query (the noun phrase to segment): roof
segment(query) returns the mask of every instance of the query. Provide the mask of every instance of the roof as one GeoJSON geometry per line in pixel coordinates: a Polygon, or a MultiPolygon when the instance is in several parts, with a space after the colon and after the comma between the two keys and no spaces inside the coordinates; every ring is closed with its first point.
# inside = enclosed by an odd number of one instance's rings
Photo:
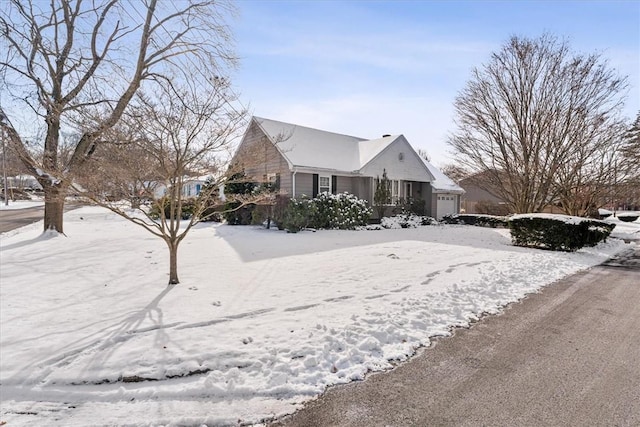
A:
{"type": "Polygon", "coordinates": [[[430,173],[434,176],[435,180],[430,183],[434,192],[437,193],[448,193],[461,194],[465,192],[464,189],[459,186],[452,180],[448,177],[441,171],[425,159],[422,159],[430,173]]]}
{"type": "Polygon", "coordinates": [[[253,117],[256,122],[287,159],[295,167],[302,167],[352,172],[357,172],[397,139],[401,135],[389,136],[371,140],[316,129],[258,117],[253,117]],[[317,149],[322,146],[322,150],[317,149]]]}

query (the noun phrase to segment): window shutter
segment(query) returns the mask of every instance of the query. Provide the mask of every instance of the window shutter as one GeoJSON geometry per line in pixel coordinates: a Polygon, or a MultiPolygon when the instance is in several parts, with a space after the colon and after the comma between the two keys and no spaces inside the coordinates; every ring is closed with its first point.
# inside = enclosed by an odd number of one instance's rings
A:
{"type": "Polygon", "coordinates": [[[337,194],[337,176],[333,175],[331,177],[331,191],[333,195],[337,194]]]}
{"type": "Polygon", "coordinates": [[[318,174],[313,174],[313,178],[312,197],[314,198],[318,195],[319,185],[319,178],[318,174]]]}

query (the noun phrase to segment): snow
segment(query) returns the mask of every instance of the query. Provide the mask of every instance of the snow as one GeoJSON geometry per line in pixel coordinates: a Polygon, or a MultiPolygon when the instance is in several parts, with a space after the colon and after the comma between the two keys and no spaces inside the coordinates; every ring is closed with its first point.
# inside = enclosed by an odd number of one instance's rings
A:
{"type": "Polygon", "coordinates": [[[630,216],[636,214],[635,212],[627,211],[622,211],[621,214],[616,217],[609,217],[604,220],[605,222],[615,224],[616,226],[612,232],[611,236],[616,238],[623,239],[640,241],[640,218],[635,221],[631,222],[625,222],[620,220],[618,217],[628,215],[630,216]]]}
{"type": "Polygon", "coordinates": [[[528,219],[539,218],[550,219],[563,222],[567,224],[577,225],[587,221],[595,223],[602,222],[606,222],[591,218],[587,218],[575,216],[564,215],[560,214],[538,213],[528,213],[526,214],[519,214],[511,216],[510,219],[514,220],[515,219],[530,218],[528,219]]]}
{"type": "Polygon", "coordinates": [[[2,235],[0,283],[0,375],[2,398],[0,420],[11,426],[32,425],[63,426],[108,425],[225,425],[256,422],[290,413],[331,385],[364,378],[367,372],[390,368],[395,361],[408,359],[420,346],[429,346],[431,336],[449,335],[454,326],[465,326],[485,313],[499,313],[502,307],[561,278],[594,265],[630,246],[617,239],[573,253],[558,253],[511,246],[507,230],[454,225],[438,225],[407,229],[302,232],[293,234],[251,226],[239,227],[209,223],[197,225],[182,243],[179,254],[181,284],[167,288],[168,254],[162,240],[99,207],[83,207],[65,214],[65,237],[40,234],[41,223],[2,235]]]}
{"type": "Polygon", "coordinates": [[[431,174],[434,176],[435,180],[430,183],[432,188],[434,192],[438,193],[459,194],[464,194],[465,190],[459,186],[452,180],[441,171],[424,158],[422,160],[431,174]]]}

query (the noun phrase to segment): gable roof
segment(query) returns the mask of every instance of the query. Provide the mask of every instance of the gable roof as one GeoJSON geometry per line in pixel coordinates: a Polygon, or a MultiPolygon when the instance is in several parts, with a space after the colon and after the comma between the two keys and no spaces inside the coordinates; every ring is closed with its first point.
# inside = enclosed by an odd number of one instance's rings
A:
{"type": "Polygon", "coordinates": [[[271,141],[280,151],[292,167],[297,167],[332,170],[347,172],[357,172],[401,136],[400,135],[388,136],[372,140],[325,131],[254,116],[252,120],[260,127],[271,141]]]}
{"type": "Polygon", "coordinates": [[[430,183],[432,188],[435,193],[446,193],[461,194],[465,193],[465,190],[459,186],[442,172],[428,161],[424,159],[422,159],[429,172],[434,176],[435,180],[430,183]]]}

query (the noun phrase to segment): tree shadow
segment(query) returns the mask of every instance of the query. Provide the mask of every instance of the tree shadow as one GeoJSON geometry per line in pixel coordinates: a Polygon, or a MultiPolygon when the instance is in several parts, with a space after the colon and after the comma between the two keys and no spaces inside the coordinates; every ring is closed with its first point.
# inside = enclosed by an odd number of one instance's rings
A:
{"type": "MultiPolygon", "coordinates": [[[[168,286],[150,302],[141,309],[125,313],[123,319],[98,331],[71,342],[65,342],[63,346],[49,353],[47,358],[34,361],[23,367],[19,372],[32,371],[36,368],[41,372],[45,372],[45,376],[59,368],[69,365],[86,356],[89,360],[82,364],[86,369],[92,367],[105,365],[116,351],[125,343],[141,334],[150,333],[155,333],[154,346],[165,346],[170,340],[164,329],[177,326],[183,322],[164,324],[163,312],[159,305],[162,300],[175,286],[168,286]],[[140,327],[146,319],[152,320],[150,326],[140,327]]],[[[36,378],[37,381],[42,381],[46,378],[36,378]]],[[[84,329],[86,325],[82,325],[78,330],[84,329]]],[[[34,379],[30,378],[27,382],[34,379]]]]}
{"type": "Polygon", "coordinates": [[[299,255],[303,255],[328,251],[382,244],[390,244],[408,241],[443,244],[506,251],[520,252],[526,249],[513,246],[509,238],[493,229],[479,227],[455,225],[442,225],[405,229],[362,230],[358,231],[336,230],[303,231],[294,234],[252,226],[233,226],[223,225],[215,228],[215,236],[223,240],[231,246],[244,262],[250,262],[299,255]]]}

